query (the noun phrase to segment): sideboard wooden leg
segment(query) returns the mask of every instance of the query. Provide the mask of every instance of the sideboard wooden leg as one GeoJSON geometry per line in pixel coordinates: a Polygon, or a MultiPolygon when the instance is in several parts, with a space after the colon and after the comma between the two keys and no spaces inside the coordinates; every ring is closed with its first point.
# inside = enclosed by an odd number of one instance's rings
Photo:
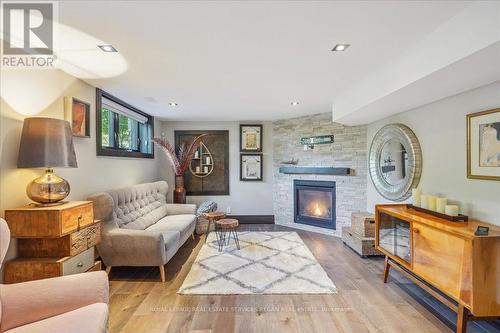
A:
{"type": "Polygon", "coordinates": [[[105,270],[108,275],[109,275],[112,268],[112,266],[106,266],[106,269],[105,270]]]}
{"type": "Polygon", "coordinates": [[[390,266],[387,255],[385,258],[384,266],[383,281],[385,283],[387,283],[389,272],[390,266]]]}
{"type": "Polygon", "coordinates": [[[457,316],[457,320],[456,325],[457,323],[456,333],[466,333],[467,329],[467,319],[469,314],[469,310],[462,305],[460,303],[458,306],[457,316]]]}
{"type": "Polygon", "coordinates": [[[165,272],[164,265],[160,265],[162,266],[159,266],[160,276],[161,283],[162,282],[164,283],[166,280],[165,276],[165,272]]]}

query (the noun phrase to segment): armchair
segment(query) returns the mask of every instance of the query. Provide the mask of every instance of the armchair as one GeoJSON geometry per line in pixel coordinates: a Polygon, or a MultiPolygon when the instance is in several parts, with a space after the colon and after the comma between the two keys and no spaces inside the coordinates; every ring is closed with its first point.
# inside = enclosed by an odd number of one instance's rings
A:
{"type": "MultiPolygon", "coordinates": [[[[108,306],[108,279],[104,271],[70,275],[61,277],[7,285],[0,284],[0,332],[17,333],[32,332],[45,333],[70,332],[74,333],[107,332],[108,306]]],[[[6,253],[10,239],[10,232],[5,221],[0,218],[0,268],[6,253]]]]}

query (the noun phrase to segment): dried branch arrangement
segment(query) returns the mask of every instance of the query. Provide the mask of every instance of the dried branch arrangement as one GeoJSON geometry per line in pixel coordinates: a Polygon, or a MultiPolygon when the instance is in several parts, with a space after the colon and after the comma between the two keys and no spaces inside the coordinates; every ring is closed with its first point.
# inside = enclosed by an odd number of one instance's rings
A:
{"type": "Polygon", "coordinates": [[[193,139],[193,140],[190,144],[182,143],[178,148],[176,152],[175,148],[166,140],[158,137],[155,137],[153,140],[165,153],[171,165],[176,176],[183,176],[186,171],[189,167],[192,157],[196,150],[198,148],[202,138],[209,134],[202,134],[193,139]]]}

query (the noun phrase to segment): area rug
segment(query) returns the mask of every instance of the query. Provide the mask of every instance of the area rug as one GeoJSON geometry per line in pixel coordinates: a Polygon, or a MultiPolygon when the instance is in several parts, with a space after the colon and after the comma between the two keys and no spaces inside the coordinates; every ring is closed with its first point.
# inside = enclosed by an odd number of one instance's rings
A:
{"type": "Polygon", "coordinates": [[[183,294],[201,294],[205,295],[218,294],[228,295],[233,294],[332,294],[337,292],[334,284],[296,232],[258,232],[239,232],[240,250],[232,243],[219,252],[215,234],[213,231],[200,251],[178,293],[183,294]]]}

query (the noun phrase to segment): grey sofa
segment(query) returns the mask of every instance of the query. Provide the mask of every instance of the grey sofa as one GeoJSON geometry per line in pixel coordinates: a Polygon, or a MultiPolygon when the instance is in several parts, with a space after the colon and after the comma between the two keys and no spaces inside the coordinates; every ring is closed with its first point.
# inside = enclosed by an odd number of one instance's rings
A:
{"type": "Polygon", "coordinates": [[[164,266],[191,235],[194,239],[194,232],[196,224],[196,205],[184,204],[170,204],[166,203],[168,184],[162,180],[157,182],[141,184],[126,188],[93,194],[87,199],[93,202],[95,218],[102,221],[102,240],[97,249],[107,267],[108,274],[112,266],[158,266],[160,270],[161,281],[165,281],[164,266]]]}

